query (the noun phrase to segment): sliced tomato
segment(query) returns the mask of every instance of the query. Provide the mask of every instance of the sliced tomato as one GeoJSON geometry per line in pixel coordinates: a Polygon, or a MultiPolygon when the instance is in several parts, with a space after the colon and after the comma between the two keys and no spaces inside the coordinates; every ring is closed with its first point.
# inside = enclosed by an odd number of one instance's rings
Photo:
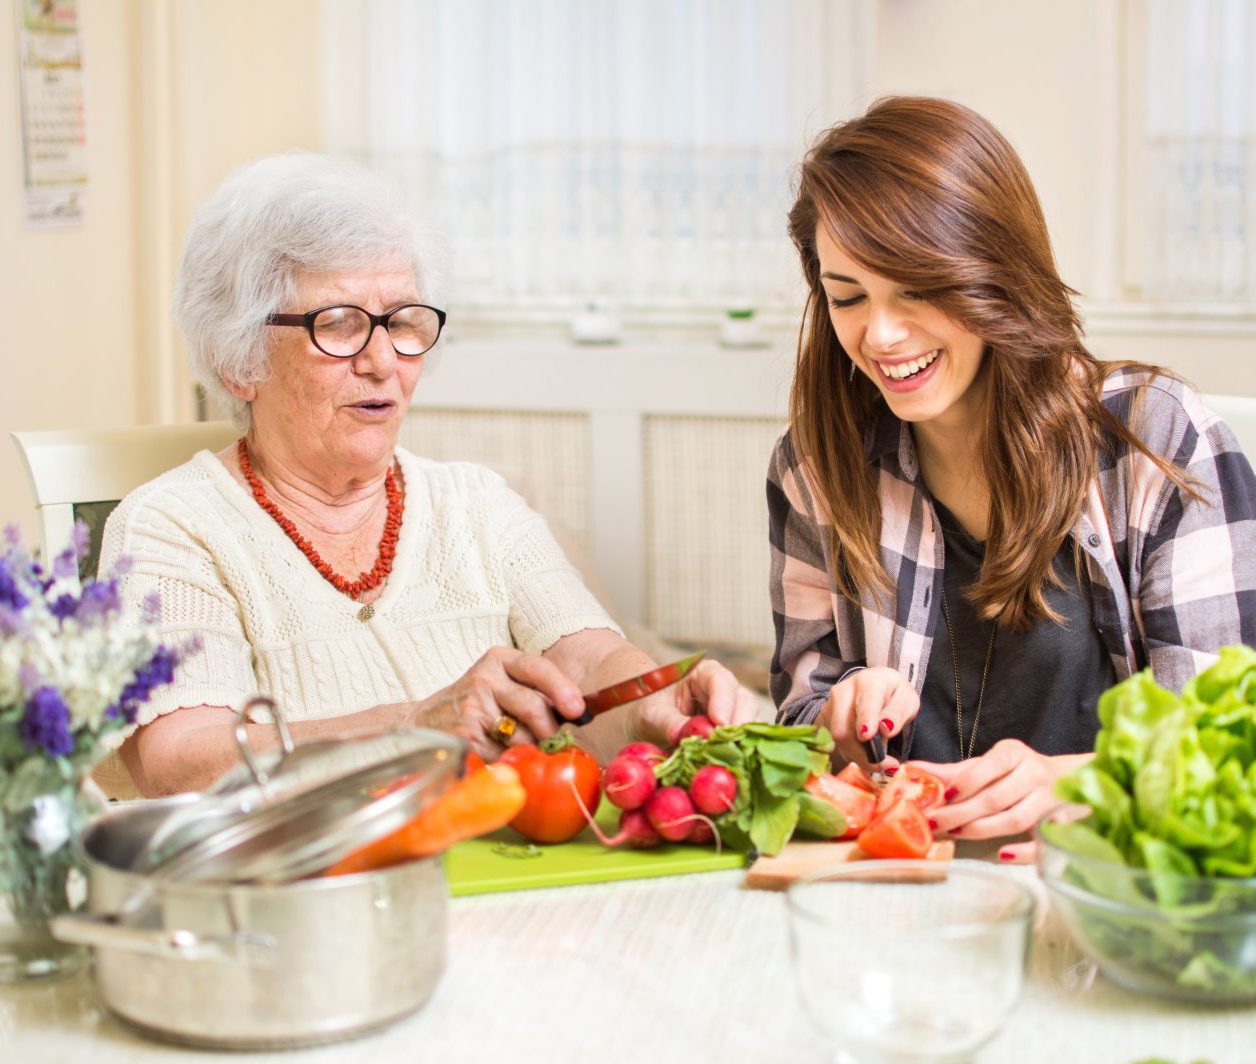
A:
{"type": "Polygon", "coordinates": [[[835,775],[844,782],[875,795],[879,793],[877,785],[863,768],[854,762],[849,762],[835,775]]]}
{"type": "Polygon", "coordinates": [[[876,795],[851,784],[831,773],[819,776],[812,776],[805,785],[808,792],[816,797],[834,804],[844,815],[847,825],[847,831],[840,837],[844,839],[856,837],[874,816],[876,809],[876,795]]]}
{"type": "Polygon", "coordinates": [[[912,803],[924,814],[945,804],[945,786],[938,778],[923,770],[907,765],[902,765],[880,794],[878,802],[878,809],[888,809],[900,799],[904,799],[912,803]]]}
{"type": "Polygon", "coordinates": [[[926,857],[932,844],[932,836],[924,813],[910,800],[900,799],[878,812],[856,840],[859,848],[872,857],[893,859],[902,858],[918,859],[926,857]]]}

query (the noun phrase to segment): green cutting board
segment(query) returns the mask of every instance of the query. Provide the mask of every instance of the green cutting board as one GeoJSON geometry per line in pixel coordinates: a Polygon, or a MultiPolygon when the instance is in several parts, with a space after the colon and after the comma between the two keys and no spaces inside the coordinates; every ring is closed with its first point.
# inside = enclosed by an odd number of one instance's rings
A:
{"type": "MultiPolygon", "coordinates": [[[[650,849],[637,849],[626,846],[606,848],[589,829],[567,843],[533,847],[534,856],[523,838],[507,828],[498,832],[454,845],[444,856],[446,878],[452,895],[457,896],[663,876],[744,867],[746,854],[726,849],[718,855],[713,846],[665,845],[650,849]]],[[[604,801],[596,818],[607,835],[614,835],[619,811],[604,801]]]]}

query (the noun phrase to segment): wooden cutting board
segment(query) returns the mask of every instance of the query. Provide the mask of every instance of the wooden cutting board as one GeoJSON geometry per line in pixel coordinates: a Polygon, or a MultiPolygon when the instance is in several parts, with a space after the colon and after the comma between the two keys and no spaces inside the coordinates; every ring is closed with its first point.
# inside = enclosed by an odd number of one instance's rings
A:
{"type": "MultiPolygon", "coordinates": [[[[827,868],[847,862],[869,859],[854,841],[794,841],[789,843],[775,856],[760,856],[749,868],[745,880],[745,886],[755,889],[784,890],[798,878],[820,872],[827,868]]],[[[954,857],[955,843],[949,839],[934,842],[927,856],[928,860],[944,862],[954,857]]]]}

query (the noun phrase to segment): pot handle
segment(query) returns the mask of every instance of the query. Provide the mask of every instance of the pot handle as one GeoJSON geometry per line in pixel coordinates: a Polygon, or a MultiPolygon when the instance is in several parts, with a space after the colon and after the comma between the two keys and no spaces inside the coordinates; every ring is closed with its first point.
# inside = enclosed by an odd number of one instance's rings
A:
{"type": "Polygon", "coordinates": [[[265,696],[258,695],[250,699],[238,712],[234,732],[238,747],[255,781],[260,785],[265,785],[270,777],[257,760],[250,745],[246,726],[255,707],[266,706],[270,711],[280,738],[282,753],[273,771],[278,771],[282,766],[284,759],[291,755],[294,749],[294,743],[284,713],[273,700],[265,696]]]}
{"type": "Polygon", "coordinates": [[[121,923],[113,917],[78,913],[58,915],[49,921],[50,930],[57,939],[70,943],[105,948],[122,949],[147,955],[188,960],[242,963],[251,966],[272,966],[276,961],[274,937],[244,932],[219,936],[202,936],[185,929],[140,928],[121,923]]]}

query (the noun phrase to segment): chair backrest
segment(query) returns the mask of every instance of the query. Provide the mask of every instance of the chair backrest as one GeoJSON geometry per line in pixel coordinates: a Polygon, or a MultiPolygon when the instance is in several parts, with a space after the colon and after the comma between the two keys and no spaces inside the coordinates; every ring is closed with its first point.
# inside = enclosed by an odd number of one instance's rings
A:
{"type": "Polygon", "coordinates": [[[1207,394],[1200,396],[1207,407],[1222,417],[1234,433],[1244,453],[1255,466],[1256,464],[1256,398],[1251,397],[1214,394],[1207,394]]]}
{"type": "Polygon", "coordinates": [[[227,446],[239,433],[230,422],[218,421],[181,425],[11,433],[26,466],[40,521],[43,556],[48,561],[68,545],[74,521],[83,521],[91,531],[90,549],[80,564],[81,576],[95,574],[105,521],[119,501],[133,489],[184,462],[201,449],[219,450],[227,446]]]}

